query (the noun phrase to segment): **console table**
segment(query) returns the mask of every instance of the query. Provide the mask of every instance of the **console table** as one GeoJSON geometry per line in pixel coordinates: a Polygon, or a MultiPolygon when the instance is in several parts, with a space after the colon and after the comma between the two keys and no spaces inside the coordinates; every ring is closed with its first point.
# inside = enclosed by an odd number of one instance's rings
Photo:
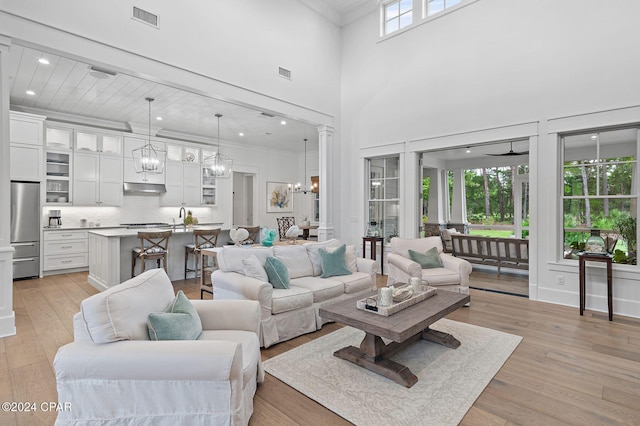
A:
{"type": "Polygon", "coordinates": [[[590,254],[586,253],[579,255],[579,282],[580,304],[580,315],[582,316],[585,309],[586,297],[585,280],[586,282],[585,264],[587,261],[600,262],[606,263],[607,271],[607,282],[608,304],[608,315],[609,321],[612,321],[613,312],[612,289],[612,257],[607,255],[590,254]]]}
{"type": "Polygon", "coordinates": [[[381,242],[381,274],[384,274],[384,237],[374,237],[364,236],[363,239],[363,257],[365,257],[366,249],[366,242],[370,242],[370,258],[373,260],[377,260],[377,242],[381,242]]]}

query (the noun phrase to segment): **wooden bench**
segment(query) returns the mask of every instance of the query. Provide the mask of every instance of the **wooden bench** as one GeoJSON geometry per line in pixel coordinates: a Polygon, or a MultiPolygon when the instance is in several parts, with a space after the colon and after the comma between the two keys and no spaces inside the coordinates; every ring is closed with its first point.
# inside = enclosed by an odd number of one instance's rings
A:
{"type": "Polygon", "coordinates": [[[464,234],[451,234],[453,250],[453,255],[467,260],[473,263],[497,266],[499,276],[502,267],[504,267],[528,270],[529,264],[529,259],[528,255],[529,247],[529,243],[528,239],[501,238],[477,236],[473,236],[464,234]]]}

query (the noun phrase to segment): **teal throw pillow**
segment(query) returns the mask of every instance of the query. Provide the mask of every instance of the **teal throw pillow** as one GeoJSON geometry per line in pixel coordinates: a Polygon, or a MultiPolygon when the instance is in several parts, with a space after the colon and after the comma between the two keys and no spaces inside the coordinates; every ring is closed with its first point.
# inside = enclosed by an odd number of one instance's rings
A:
{"type": "Polygon", "coordinates": [[[426,253],[422,253],[409,249],[408,251],[410,259],[420,264],[422,269],[440,268],[444,266],[441,260],[436,247],[434,247],[424,252],[426,253]]]}
{"type": "Polygon", "coordinates": [[[344,244],[331,252],[324,249],[319,249],[321,260],[322,271],[321,278],[325,278],[335,276],[349,275],[352,273],[348,268],[346,264],[346,246],[344,244]]]}
{"type": "Polygon", "coordinates": [[[274,288],[283,289],[288,289],[290,281],[289,274],[288,270],[286,266],[280,259],[273,257],[268,257],[265,262],[264,268],[267,274],[269,281],[274,288]]]}
{"type": "Polygon", "coordinates": [[[184,294],[182,290],[180,290],[170,305],[161,313],[150,313],[148,319],[148,333],[151,340],[196,340],[200,335],[202,331],[202,325],[201,320],[195,308],[189,300],[184,294]]]}

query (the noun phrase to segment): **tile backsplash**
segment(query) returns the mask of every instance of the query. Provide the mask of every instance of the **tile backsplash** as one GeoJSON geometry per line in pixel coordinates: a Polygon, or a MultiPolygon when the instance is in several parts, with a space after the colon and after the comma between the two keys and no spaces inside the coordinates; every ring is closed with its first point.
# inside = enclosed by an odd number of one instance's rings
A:
{"type": "MultiPolygon", "coordinates": [[[[81,219],[86,219],[87,224],[98,224],[102,227],[109,226],[116,226],[122,223],[142,223],[155,222],[172,224],[174,219],[177,224],[182,224],[182,218],[179,219],[180,207],[160,207],[159,196],[135,195],[126,195],[122,207],[97,207],[47,206],[43,207],[42,226],[48,226],[49,210],[61,210],[63,227],[81,227],[81,219]]],[[[191,210],[193,215],[200,223],[225,222],[226,217],[222,217],[216,207],[199,207],[185,207],[186,210],[191,210]]]]}

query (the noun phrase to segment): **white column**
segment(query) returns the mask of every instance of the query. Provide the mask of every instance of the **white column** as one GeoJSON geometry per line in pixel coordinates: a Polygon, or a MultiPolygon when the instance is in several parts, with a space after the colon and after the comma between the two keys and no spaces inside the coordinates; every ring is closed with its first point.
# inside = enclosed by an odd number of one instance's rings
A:
{"type": "Polygon", "coordinates": [[[422,197],[422,182],[420,178],[421,175],[418,170],[419,164],[419,154],[415,152],[408,152],[400,157],[404,157],[404,167],[401,160],[401,170],[405,169],[405,173],[401,177],[399,192],[406,201],[404,203],[404,214],[401,213],[400,220],[399,235],[407,235],[411,238],[418,237],[420,232],[421,216],[420,201],[422,197]],[[404,192],[401,191],[404,187],[404,192]]]}
{"type": "Polygon", "coordinates": [[[15,315],[13,309],[13,250],[10,245],[10,143],[9,124],[10,120],[9,69],[9,50],[12,40],[0,34],[0,219],[0,268],[0,337],[16,334],[15,323],[15,315]]]}
{"type": "Polygon", "coordinates": [[[466,197],[464,175],[464,170],[460,169],[455,169],[453,172],[454,179],[453,188],[452,209],[450,222],[457,224],[467,224],[466,205],[466,197]]]}
{"type": "Polygon", "coordinates": [[[450,198],[451,198],[448,181],[448,174],[447,170],[441,170],[439,174],[440,178],[439,186],[441,195],[440,202],[442,203],[443,215],[444,222],[447,223],[451,220],[450,198]]]}
{"type": "Polygon", "coordinates": [[[442,224],[447,222],[448,215],[445,215],[445,207],[449,205],[445,203],[446,199],[448,198],[445,191],[446,187],[443,183],[443,178],[442,171],[438,169],[428,169],[428,175],[430,178],[430,187],[428,203],[428,209],[427,213],[428,219],[428,223],[433,224],[442,224]]]}
{"type": "Polygon", "coordinates": [[[317,127],[319,135],[319,179],[320,183],[319,200],[319,218],[318,241],[325,241],[334,237],[333,217],[330,194],[336,196],[340,193],[337,187],[338,183],[330,177],[335,176],[331,159],[334,153],[333,138],[334,130],[332,126],[322,125],[317,127]]]}

